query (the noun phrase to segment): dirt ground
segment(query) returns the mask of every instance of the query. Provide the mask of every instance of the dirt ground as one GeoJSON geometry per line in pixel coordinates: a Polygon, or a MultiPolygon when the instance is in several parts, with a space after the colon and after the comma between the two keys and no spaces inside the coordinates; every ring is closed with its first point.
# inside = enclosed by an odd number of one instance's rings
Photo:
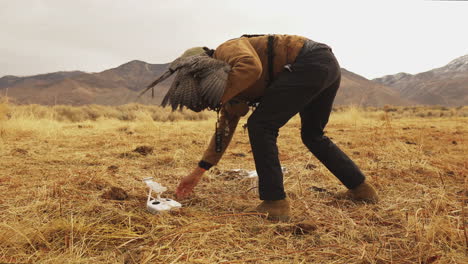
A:
{"type": "Polygon", "coordinates": [[[293,221],[286,223],[271,222],[259,216],[246,214],[244,210],[259,203],[256,191],[257,180],[226,172],[232,169],[255,170],[247,133],[240,126],[247,121],[242,119],[229,148],[220,163],[206,174],[192,198],[180,201],[184,207],[177,211],[156,215],[149,214],[145,208],[147,189],[141,179],[150,176],[168,188],[165,196],[173,198],[178,181],[196,166],[214,130],[215,118],[198,121],[155,122],[151,118],[126,121],[111,119],[77,122],[15,117],[0,122],[0,263],[426,263],[467,263],[467,148],[468,117],[458,116],[397,115],[381,110],[373,112],[353,109],[332,114],[326,134],[355,161],[379,192],[381,202],[374,205],[334,199],[333,194],[345,189],[303,145],[300,138],[300,118],[294,117],[280,132],[278,143],[282,165],[286,168],[285,187],[292,206],[293,221]],[[109,192],[113,186],[122,188],[125,193],[119,193],[120,199],[113,199],[109,192]],[[299,225],[304,221],[311,223],[311,228],[299,225]]]}

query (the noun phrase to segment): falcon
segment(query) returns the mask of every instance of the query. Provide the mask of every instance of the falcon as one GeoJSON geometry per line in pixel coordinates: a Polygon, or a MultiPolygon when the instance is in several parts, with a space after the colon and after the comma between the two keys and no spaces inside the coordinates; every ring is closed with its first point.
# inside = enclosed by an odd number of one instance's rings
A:
{"type": "Polygon", "coordinates": [[[170,64],[169,69],[149,85],[140,93],[138,97],[142,96],[146,92],[150,89],[154,89],[155,86],[169,77],[174,73],[177,72],[174,80],[170,88],[162,101],[162,106],[171,105],[173,111],[185,107],[195,112],[199,112],[205,109],[218,110],[220,106],[221,98],[226,87],[229,73],[231,69],[230,65],[223,61],[215,59],[205,53],[186,57],[182,56],[178,58],[170,64]]]}

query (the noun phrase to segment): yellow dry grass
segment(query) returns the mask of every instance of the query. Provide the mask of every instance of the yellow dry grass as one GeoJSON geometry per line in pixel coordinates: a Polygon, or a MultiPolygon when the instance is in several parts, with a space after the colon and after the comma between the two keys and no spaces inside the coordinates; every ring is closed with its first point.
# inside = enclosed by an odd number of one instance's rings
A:
{"type": "MultiPolygon", "coordinates": [[[[179,179],[191,171],[200,157],[214,128],[215,115],[203,113],[200,121],[163,122],[151,115],[157,110],[136,105],[121,107],[76,107],[8,106],[0,103],[0,263],[428,263],[467,263],[467,207],[467,147],[465,139],[468,128],[467,108],[449,109],[425,107],[372,109],[347,108],[334,111],[326,133],[352,157],[379,191],[382,201],[375,205],[336,200],[330,193],[345,189],[302,145],[299,134],[300,120],[296,117],[280,130],[279,144],[281,164],[288,169],[285,179],[286,190],[291,200],[293,218],[291,223],[274,223],[259,217],[241,213],[244,209],[258,204],[254,180],[222,175],[223,171],[237,168],[254,169],[247,135],[239,127],[221,163],[209,172],[196,189],[196,197],[182,202],[184,206],[181,210],[159,215],[151,215],[145,210],[146,188],[140,179],[151,176],[171,190],[165,194],[171,198],[179,179]],[[129,198],[123,201],[106,200],[99,196],[113,185],[128,191],[129,198]],[[313,221],[318,228],[305,234],[294,232],[296,224],[304,220],[313,221]],[[131,151],[142,145],[154,147],[154,152],[146,157],[131,151]],[[132,115],[122,109],[138,109],[134,118],[118,118],[132,115]],[[316,192],[312,187],[324,188],[329,192],[316,192]],[[84,113],[98,111],[97,117],[84,113]]],[[[171,112],[159,109],[162,116],[171,112]]]]}

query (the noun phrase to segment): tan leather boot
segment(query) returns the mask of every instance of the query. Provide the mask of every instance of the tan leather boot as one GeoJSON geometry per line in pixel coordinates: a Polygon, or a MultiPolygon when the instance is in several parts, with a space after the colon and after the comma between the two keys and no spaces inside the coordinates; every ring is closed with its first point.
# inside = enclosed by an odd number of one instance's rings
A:
{"type": "Polygon", "coordinates": [[[287,199],[271,201],[266,200],[259,204],[255,209],[249,211],[263,213],[267,214],[267,219],[275,221],[278,221],[285,222],[290,220],[290,207],[289,202],[287,199]]]}
{"type": "Polygon", "coordinates": [[[348,199],[356,201],[360,201],[370,203],[376,203],[380,200],[374,187],[368,183],[364,182],[363,183],[356,187],[357,188],[346,190],[348,191],[337,193],[336,197],[340,199],[348,199]]]}

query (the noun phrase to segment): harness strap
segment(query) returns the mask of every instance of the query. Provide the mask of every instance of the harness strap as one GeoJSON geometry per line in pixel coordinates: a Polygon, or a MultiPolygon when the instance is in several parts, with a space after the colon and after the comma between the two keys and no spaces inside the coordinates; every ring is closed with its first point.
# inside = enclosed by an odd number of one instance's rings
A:
{"type": "Polygon", "coordinates": [[[275,36],[273,35],[269,35],[268,38],[267,48],[268,64],[268,74],[267,87],[269,87],[273,80],[274,70],[274,55],[275,57],[274,50],[274,44],[275,36]]]}
{"type": "MultiPolygon", "coordinates": [[[[266,82],[267,87],[273,82],[274,68],[274,55],[275,57],[274,51],[274,47],[275,35],[271,34],[268,35],[267,48],[267,54],[268,72],[268,76],[266,82]]],[[[264,34],[245,34],[240,37],[252,38],[255,37],[267,36],[264,34]]]]}
{"type": "MultiPolygon", "coordinates": [[[[274,58],[275,56],[274,51],[274,47],[275,35],[269,34],[267,42],[267,54],[268,72],[268,76],[266,82],[268,88],[273,81],[274,71],[274,58]]],[[[220,153],[222,150],[222,131],[220,131],[220,119],[219,115],[220,109],[219,107],[214,109],[217,113],[217,121],[215,127],[215,152],[220,153]]],[[[240,37],[244,37],[248,38],[265,36],[267,35],[261,34],[245,34],[240,37]]],[[[255,100],[248,103],[249,106],[256,108],[259,104],[259,100],[255,100]]],[[[204,48],[207,55],[212,56],[214,52],[213,50],[209,50],[208,48],[204,48]]],[[[244,131],[245,133],[246,125],[247,124],[243,124],[244,131]]]]}
{"type": "Polygon", "coordinates": [[[216,153],[220,153],[222,150],[222,132],[220,129],[220,111],[219,109],[215,112],[217,112],[217,121],[215,125],[215,151],[216,153]]]}

